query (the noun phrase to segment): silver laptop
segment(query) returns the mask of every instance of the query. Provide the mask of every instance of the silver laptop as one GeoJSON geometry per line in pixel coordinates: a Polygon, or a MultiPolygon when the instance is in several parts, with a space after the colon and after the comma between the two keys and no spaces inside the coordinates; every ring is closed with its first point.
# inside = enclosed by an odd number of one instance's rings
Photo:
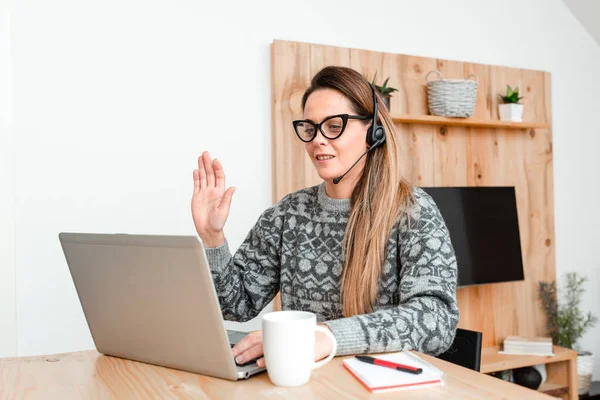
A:
{"type": "Polygon", "coordinates": [[[197,373],[232,380],[243,379],[265,370],[253,362],[238,367],[232,355],[231,346],[245,336],[244,332],[227,331],[224,327],[220,308],[203,245],[196,236],[169,236],[106,234],[60,233],[59,238],[89,327],[97,350],[104,354],[197,373]]]}

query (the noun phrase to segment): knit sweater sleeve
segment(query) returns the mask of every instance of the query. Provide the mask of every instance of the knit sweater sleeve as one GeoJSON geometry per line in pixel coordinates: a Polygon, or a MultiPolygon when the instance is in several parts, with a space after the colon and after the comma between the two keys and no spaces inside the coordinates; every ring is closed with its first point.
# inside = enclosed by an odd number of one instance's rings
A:
{"type": "Polygon", "coordinates": [[[457,272],[456,259],[447,228],[439,210],[429,195],[417,188],[417,202],[412,205],[410,223],[406,215],[401,218],[398,248],[400,264],[399,305],[370,313],[324,322],[332,331],[338,343],[338,355],[414,350],[428,354],[437,355],[449,348],[454,338],[459,317],[459,312],[456,300],[457,272]]]}
{"type": "Polygon", "coordinates": [[[256,317],[265,306],[272,300],[279,290],[280,284],[280,250],[284,219],[284,200],[265,211],[248,234],[236,253],[232,256],[227,243],[217,247],[206,249],[208,261],[224,319],[233,321],[244,322],[256,317]]]}

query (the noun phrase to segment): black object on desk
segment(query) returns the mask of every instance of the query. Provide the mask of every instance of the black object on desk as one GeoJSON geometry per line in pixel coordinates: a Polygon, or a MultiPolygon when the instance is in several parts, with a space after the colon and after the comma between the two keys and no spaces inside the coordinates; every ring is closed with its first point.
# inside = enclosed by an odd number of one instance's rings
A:
{"type": "Polygon", "coordinates": [[[593,381],[590,387],[590,391],[586,394],[582,395],[579,396],[579,399],[592,400],[600,400],[600,381],[593,381]]]}
{"type": "Polygon", "coordinates": [[[453,342],[449,349],[445,352],[437,356],[437,358],[480,372],[481,353],[482,343],[482,332],[474,331],[458,328],[453,342]]]}

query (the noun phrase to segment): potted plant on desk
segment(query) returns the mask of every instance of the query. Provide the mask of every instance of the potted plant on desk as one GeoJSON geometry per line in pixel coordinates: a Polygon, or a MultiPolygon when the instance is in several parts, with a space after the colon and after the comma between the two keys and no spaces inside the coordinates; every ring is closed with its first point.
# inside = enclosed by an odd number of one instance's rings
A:
{"type": "Polygon", "coordinates": [[[586,316],[581,309],[581,297],[584,291],[583,285],[588,279],[574,272],[565,274],[566,284],[558,294],[556,282],[540,282],[539,286],[543,309],[547,317],[547,328],[555,345],[573,349],[578,352],[577,369],[579,380],[579,394],[586,394],[589,390],[594,362],[594,355],[588,351],[583,351],[576,343],[588,329],[593,327],[599,319],[589,311],[586,316]]]}
{"type": "Polygon", "coordinates": [[[517,103],[524,97],[519,97],[519,90],[517,86],[514,91],[510,86],[507,85],[507,91],[506,96],[499,94],[497,95],[502,99],[502,104],[499,104],[499,109],[500,119],[505,121],[522,122],[523,104],[517,103]]]}

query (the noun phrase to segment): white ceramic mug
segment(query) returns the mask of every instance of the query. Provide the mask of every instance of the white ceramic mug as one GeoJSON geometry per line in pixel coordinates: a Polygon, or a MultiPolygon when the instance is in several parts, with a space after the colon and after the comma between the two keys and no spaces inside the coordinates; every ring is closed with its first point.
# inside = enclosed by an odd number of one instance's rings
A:
{"type": "Polygon", "coordinates": [[[337,345],[335,338],[328,329],[317,325],[316,317],[313,313],[301,311],[279,311],[265,314],[262,318],[263,340],[264,357],[268,374],[273,384],[280,386],[299,386],[307,383],[310,378],[312,370],[323,366],[335,356],[337,345]],[[315,362],[315,340],[317,331],[322,331],[333,341],[333,349],[330,355],[319,362],[315,362]]]}

